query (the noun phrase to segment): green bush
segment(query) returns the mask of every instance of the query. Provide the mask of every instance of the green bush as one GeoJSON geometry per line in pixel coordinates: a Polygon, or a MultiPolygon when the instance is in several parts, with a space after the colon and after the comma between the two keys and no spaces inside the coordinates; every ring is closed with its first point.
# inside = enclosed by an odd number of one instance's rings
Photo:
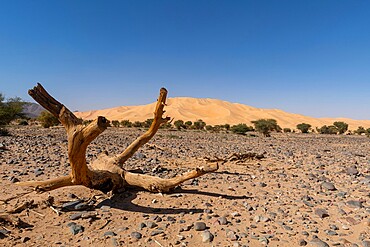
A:
{"type": "Polygon", "coordinates": [[[5,128],[4,127],[0,127],[0,136],[10,136],[10,132],[5,128]]]}
{"type": "Polygon", "coordinates": [[[149,118],[151,119],[147,119],[143,122],[142,127],[147,128],[149,128],[154,120],[153,118],[149,118]]]}
{"type": "Polygon", "coordinates": [[[303,123],[299,124],[295,127],[303,133],[308,133],[308,132],[311,127],[311,125],[306,123],[303,123]]]}
{"type": "Polygon", "coordinates": [[[241,124],[234,125],[229,129],[234,133],[238,134],[242,134],[242,135],[249,131],[253,131],[253,127],[250,127],[243,123],[239,123],[241,124]]]}
{"type": "Polygon", "coordinates": [[[366,133],[365,133],[367,137],[370,137],[370,128],[368,128],[367,130],[366,128],[366,133]]]}
{"type": "Polygon", "coordinates": [[[336,128],[337,127],[339,134],[341,134],[345,133],[348,129],[348,124],[343,122],[337,121],[338,122],[334,122],[333,124],[336,128]]]}
{"type": "Polygon", "coordinates": [[[328,126],[325,125],[320,128],[317,128],[317,132],[321,134],[337,134],[339,132],[336,126],[332,125],[328,126]]]}
{"type": "Polygon", "coordinates": [[[200,119],[196,121],[195,120],[194,125],[195,129],[202,130],[205,128],[206,124],[203,120],[200,119]]]}
{"type": "Polygon", "coordinates": [[[363,128],[365,127],[359,126],[357,130],[355,130],[355,133],[359,135],[366,133],[366,130],[363,128]]]}
{"type": "Polygon", "coordinates": [[[19,121],[18,124],[18,125],[22,125],[23,126],[29,125],[27,120],[23,119],[19,121]]]}
{"type": "Polygon", "coordinates": [[[187,129],[191,129],[192,123],[193,125],[192,121],[187,121],[184,123],[187,129]]]}
{"type": "Polygon", "coordinates": [[[169,122],[167,122],[163,124],[159,127],[162,129],[171,129],[172,128],[172,124],[169,122]]]}
{"type": "Polygon", "coordinates": [[[131,121],[127,120],[122,120],[120,124],[121,126],[130,128],[131,126],[132,128],[133,123],[131,121]]]}
{"type": "Polygon", "coordinates": [[[270,136],[270,132],[273,131],[281,132],[281,127],[278,125],[276,120],[274,119],[259,119],[251,122],[254,124],[254,129],[258,132],[262,133],[265,137],[269,137],[270,136]]]}
{"type": "Polygon", "coordinates": [[[115,127],[119,127],[120,126],[120,122],[117,120],[112,120],[111,124],[115,127]]]}
{"type": "Polygon", "coordinates": [[[283,131],[285,133],[290,133],[293,131],[289,128],[284,128],[283,131]]]}
{"type": "Polygon", "coordinates": [[[211,125],[206,125],[205,128],[207,131],[214,131],[214,127],[211,125]]]}
{"type": "Polygon", "coordinates": [[[93,120],[83,120],[82,124],[83,122],[83,126],[84,124],[86,126],[90,124],[93,120]]]}
{"type": "Polygon", "coordinates": [[[174,127],[175,125],[176,129],[180,130],[181,129],[185,129],[186,127],[186,126],[183,120],[176,120],[174,123],[174,127]]]}
{"type": "Polygon", "coordinates": [[[221,126],[223,128],[228,131],[228,129],[229,131],[231,127],[230,124],[225,124],[221,126]]]}
{"type": "Polygon", "coordinates": [[[134,121],[136,122],[133,122],[132,126],[135,127],[139,128],[142,127],[143,127],[143,123],[139,121],[134,121]]]}
{"type": "Polygon", "coordinates": [[[20,97],[10,98],[6,100],[8,101],[4,102],[5,98],[0,92],[0,125],[6,125],[10,123],[12,121],[18,118],[23,118],[25,117],[23,113],[22,114],[23,108],[23,107],[26,103],[22,101],[20,97]]]}
{"type": "Polygon", "coordinates": [[[54,115],[47,111],[42,111],[38,118],[38,122],[39,120],[41,124],[44,128],[47,128],[58,125],[60,123],[58,118],[54,116],[54,115]]]}

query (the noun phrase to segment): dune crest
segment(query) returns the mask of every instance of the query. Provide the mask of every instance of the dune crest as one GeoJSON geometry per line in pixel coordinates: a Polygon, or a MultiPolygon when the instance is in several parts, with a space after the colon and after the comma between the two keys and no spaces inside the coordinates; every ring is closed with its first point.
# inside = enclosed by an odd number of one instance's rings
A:
{"type": "MultiPolygon", "coordinates": [[[[166,114],[175,120],[194,121],[201,119],[210,125],[224,124],[227,123],[232,125],[240,123],[245,123],[251,126],[251,121],[263,118],[269,118],[276,119],[279,125],[283,128],[290,128],[295,129],[297,124],[302,123],[308,123],[315,127],[320,127],[324,125],[331,125],[336,121],[342,121],[349,124],[349,129],[357,129],[359,125],[369,129],[370,126],[370,120],[357,120],[345,118],[315,118],[298,114],[290,113],[277,109],[261,109],[238,103],[233,103],[216,99],[202,98],[179,97],[167,99],[166,114]]],[[[76,116],[80,117],[87,120],[94,119],[98,116],[104,116],[111,120],[118,120],[143,121],[149,118],[153,118],[153,114],[155,102],[147,105],[131,106],[123,106],[106,109],[81,112],[75,112],[76,116]]]]}

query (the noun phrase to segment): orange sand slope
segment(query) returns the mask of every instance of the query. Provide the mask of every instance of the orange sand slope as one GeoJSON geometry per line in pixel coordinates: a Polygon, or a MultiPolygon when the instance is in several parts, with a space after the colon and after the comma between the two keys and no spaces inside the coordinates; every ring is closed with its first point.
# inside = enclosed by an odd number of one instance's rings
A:
{"type": "MultiPolygon", "coordinates": [[[[179,97],[177,98],[169,98],[165,107],[166,115],[176,120],[180,119],[186,121],[194,121],[201,119],[210,125],[224,124],[227,123],[231,125],[241,123],[251,124],[251,121],[263,118],[269,118],[276,119],[279,125],[283,128],[295,128],[298,123],[308,123],[315,127],[320,127],[324,125],[332,125],[334,121],[342,121],[349,124],[349,129],[357,129],[358,125],[366,128],[370,128],[370,120],[357,120],[342,118],[316,118],[295,114],[289,113],[276,109],[260,109],[237,103],[232,103],[225,101],[215,99],[179,97]]],[[[153,118],[153,114],[155,102],[147,105],[131,106],[122,106],[108,109],[96,110],[84,112],[74,112],[77,116],[87,120],[97,118],[97,116],[104,116],[110,120],[118,120],[143,121],[149,118],[153,118]]]]}

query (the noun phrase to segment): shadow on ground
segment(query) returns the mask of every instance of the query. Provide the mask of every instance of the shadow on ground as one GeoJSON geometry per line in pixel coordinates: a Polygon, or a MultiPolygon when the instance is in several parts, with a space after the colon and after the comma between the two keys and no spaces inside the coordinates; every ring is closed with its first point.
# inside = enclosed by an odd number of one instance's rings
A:
{"type": "MultiPolygon", "coordinates": [[[[126,211],[137,212],[151,214],[169,214],[192,213],[203,213],[204,209],[198,208],[157,208],[145,206],[138,205],[132,202],[137,196],[137,192],[142,190],[131,190],[131,191],[113,195],[112,197],[104,200],[97,205],[98,209],[103,206],[107,206],[118,209],[126,211]]],[[[245,195],[241,196],[224,194],[212,192],[200,191],[196,189],[186,189],[176,188],[173,192],[169,194],[191,194],[203,196],[207,196],[220,198],[224,198],[230,200],[241,200],[250,199],[253,198],[245,195]]]]}

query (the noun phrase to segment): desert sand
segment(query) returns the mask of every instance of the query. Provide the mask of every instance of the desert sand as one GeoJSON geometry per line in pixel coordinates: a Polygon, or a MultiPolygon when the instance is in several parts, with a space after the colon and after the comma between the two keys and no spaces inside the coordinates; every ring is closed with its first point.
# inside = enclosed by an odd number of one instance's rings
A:
{"type": "MultiPolygon", "coordinates": [[[[276,119],[279,125],[283,128],[288,128],[295,129],[297,124],[304,123],[309,123],[313,127],[320,127],[324,125],[331,125],[336,121],[342,121],[349,124],[349,130],[354,130],[361,126],[366,128],[370,128],[370,120],[356,120],[345,118],[315,118],[297,114],[290,113],[277,109],[261,109],[237,103],[232,103],[216,99],[211,99],[207,98],[203,99],[199,98],[178,97],[176,98],[169,98],[167,102],[166,111],[167,115],[176,120],[180,119],[186,121],[194,121],[201,119],[210,125],[225,124],[227,123],[232,125],[241,123],[245,123],[251,126],[251,121],[263,118],[269,118],[276,119]]],[[[104,116],[111,120],[119,120],[142,121],[153,117],[153,110],[155,106],[155,102],[147,105],[131,106],[123,106],[107,109],[82,112],[75,112],[75,115],[84,119],[94,119],[98,116],[104,116]]]]}
{"type": "MultiPolygon", "coordinates": [[[[78,186],[61,188],[51,192],[38,194],[34,192],[11,200],[7,200],[28,190],[16,185],[16,181],[43,180],[69,174],[70,170],[67,158],[67,143],[64,128],[45,129],[32,126],[28,127],[15,127],[10,129],[12,136],[0,138],[1,147],[0,151],[1,197],[1,213],[11,211],[28,201],[27,207],[19,209],[11,214],[24,223],[17,226],[0,221],[0,246],[190,246],[353,246],[370,247],[370,141],[366,136],[335,136],[312,134],[278,133],[269,138],[245,136],[228,133],[213,133],[202,131],[177,131],[159,130],[156,136],[125,163],[127,169],[163,177],[170,177],[206,163],[205,158],[221,158],[225,160],[218,171],[190,181],[168,194],[152,193],[140,190],[127,190],[115,195],[108,194],[78,186]],[[234,154],[259,154],[259,158],[243,159],[229,158],[234,154]]],[[[116,153],[122,150],[145,130],[110,127],[89,146],[87,154],[88,162],[102,152],[116,153]]]]}

